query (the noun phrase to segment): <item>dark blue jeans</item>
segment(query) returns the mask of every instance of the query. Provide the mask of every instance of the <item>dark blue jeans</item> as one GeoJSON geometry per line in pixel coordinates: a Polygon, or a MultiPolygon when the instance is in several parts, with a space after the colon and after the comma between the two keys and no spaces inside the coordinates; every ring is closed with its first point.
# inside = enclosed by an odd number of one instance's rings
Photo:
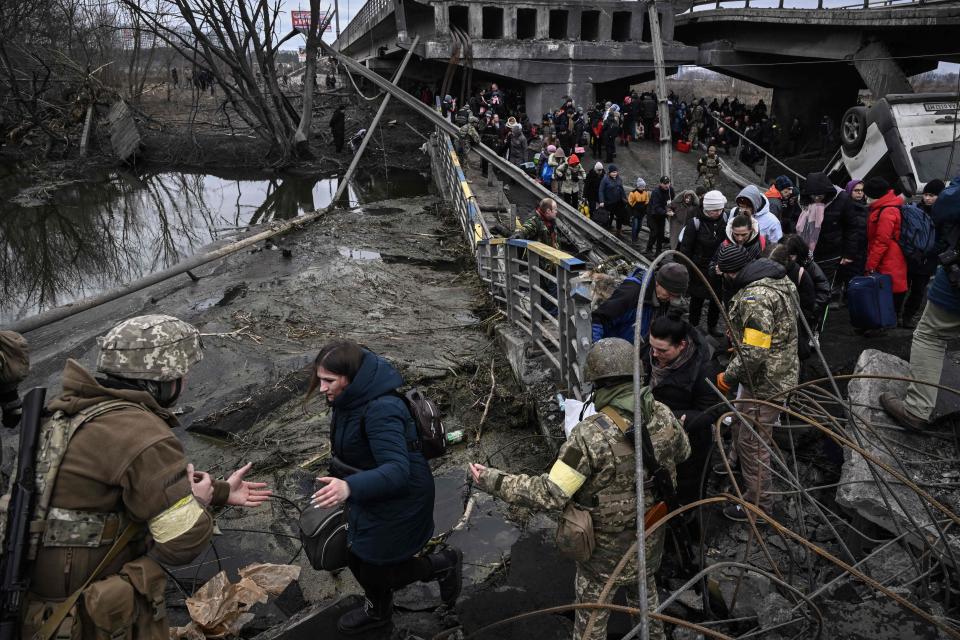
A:
{"type": "Polygon", "coordinates": [[[631,224],[631,239],[634,243],[638,240],[639,233],[642,227],[643,219],[643,215],[639,216],[633,216],[631,224]]]}

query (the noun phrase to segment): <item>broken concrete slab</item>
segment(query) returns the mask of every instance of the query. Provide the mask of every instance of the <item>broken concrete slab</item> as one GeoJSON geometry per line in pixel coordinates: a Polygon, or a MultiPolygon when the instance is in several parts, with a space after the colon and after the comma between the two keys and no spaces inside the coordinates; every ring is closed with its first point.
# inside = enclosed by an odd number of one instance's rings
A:
{"type": "MultiPolygon", "coordinates": [[[[943,486],[943,473],[955,468],[955,462],[943,455],[945,442],[938,433],[917,435],[904,431],[878,406],[880,393],[891,392],[902,398],[906,391],[906,382],[875,378],[856,378],[849,383],[848,391],[853,410],[861,423],[859,439],[866,452],[898,471],[897,461],[905,465],[907,477],[914,482],[928,487],[936,499],[955,512],[960,506],[960,491],[951,486],[943,486]]],[[[836,495],[838,504],[855,512],[865,519],[895,534],[910,531],[905,540],[923,549],[930,545],[947,561],[951,561],[931,520],[931,512],[941,521],[944,516],[911,489],[855,451],[845,449],[839,488],[836,495]],[[878,478],[887,484],[878,484],[878,478]]],[[[899,377],[910,377],[909,364],[901,358],[869,348],[861,354],[855,370],[857,374],[899,377]]],[[[955,557],[960,557],[960,535],[948,533],[945,537],[955,557]]],[[[848,429],[848,436],[856,443],[857,437],[848,429]]]]}

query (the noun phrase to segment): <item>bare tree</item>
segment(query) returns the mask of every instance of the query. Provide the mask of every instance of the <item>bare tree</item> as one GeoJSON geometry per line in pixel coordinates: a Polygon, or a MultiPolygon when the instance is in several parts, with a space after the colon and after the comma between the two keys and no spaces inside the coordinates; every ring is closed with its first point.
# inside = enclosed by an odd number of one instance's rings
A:
{"type": "MultiPolygon", "coordinates": [[[[295,143],[299,151],[303,152],[307,148],[312,122],[313,98],[315,86],[317,59],[319,44],[325,25],[320,25],[319,8],[319,0],[310,0],[310,26],[306,38],[306,62],[303,86],[303,102],[300,123],[295,135],[295,143]]],[[[330,23],[328,18],[325,23],[330,23]]]]}
{"type": "MultiPolygon", "coordinates": [[[[162,0],[154,7],[148,7],[140,0],[121,0],[128,11],[138,16],[150,31],[187,59],[198,59],[206,72],[212,74],[231,107],[245,123],[270,145],[275,154],[283,161],[295,154],[299,119],[302,128],[304,119],[291,105],[280,89],[276,71],[276,58],[280,44],[298,33],[294,31],[278,41],[277,27],[280,14],[280,0],[162,0]]],[[[311,14],[319,17],[319,0],[311,0],[311,14]]],[[[312,100],[304,108],[304,112],[312,111],[312,100]]],[[[314,23],[318,33],[322,27],[318,21],[314,23]]],[[[316,48],[319,39],[315,34],[313,42],[316,48]]],[[[311,124],[307,115],[306,128],[311,124]]],[[[304,141],[309,132],[304,129],[304,141]]]]}

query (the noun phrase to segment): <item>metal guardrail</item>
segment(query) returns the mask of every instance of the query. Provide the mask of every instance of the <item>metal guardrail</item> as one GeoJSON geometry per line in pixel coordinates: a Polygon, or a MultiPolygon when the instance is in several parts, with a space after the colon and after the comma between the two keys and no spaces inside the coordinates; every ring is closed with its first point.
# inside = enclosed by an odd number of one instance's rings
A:
{"type": "Polygon", "coordinates": [[[503,311],[511,325],[521,331],[558,372],[559,387],[570,391],[576,398],[583,398],[583,369],[591,340],[591,320],[590,297],[586,289],[575,279],[586,267],[586,263],[571,255],[538,242],[517,239],[493,238],[481,214],[479,206],[465,178],[450,136],[438,128],[430,142],[431,165],[434,177],[445,198],[454,208],[466,239],[475,255],[477,270],[482,281],[487,285],[490,296],[503,311]]]}
{"type": "Polygon", "coordinates": [[[445,199],[453,205],[471,249],[476,252],[477,244],[491,235],[489,229],[460,165],[459,160],[449,136],[438,131],[435,138],[440,147],[431,156],[434,174],[440,178],[437,182],[440,186],[445,199]]]}
{"type": "Polygon", "coordinates": [[[707,114],[716,121],[717,125],[726,128],[738,136],[738,142],[735,154],[736,161],[743,163],[740,159],[744,142],[763,154],[764,158],[762,168],[759,174],[761,181],[765,179],[769,159],[796,177],[796,183],[798,187],[806,179],[804,175],[788,166],[776,157],[751,140],[743,133],[732,126],[726,123],[708,110],[704,110],[707,114]]]}
{"type": "Polygon", "coordinates": [[[334,44],[338,50],[342,50],[350,45],[394,10],[394,0],[368,0],[356,14],[337,39],[334,44]]]}

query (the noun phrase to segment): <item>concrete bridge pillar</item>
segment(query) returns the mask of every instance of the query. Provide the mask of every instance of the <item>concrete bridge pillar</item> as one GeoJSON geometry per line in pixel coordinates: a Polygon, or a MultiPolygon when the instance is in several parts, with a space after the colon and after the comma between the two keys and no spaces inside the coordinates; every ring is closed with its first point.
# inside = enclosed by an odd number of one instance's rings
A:
{"type": "Polygon", "coordinates": [[[839,128],[841,119],[847,108],[856,104],[859,91],[859,86],[852,73],[842,76],[839,80],[811,75],[800,86],[774,88],[772,99],[772,114],[776,117],[780,130],[780,143],[783,148],[767,150],[776,155],[785,156],[789,154],[787,135],[794,117],[798,117],[804,130],[801,139],[801,149],[820,150],[820,123],[824,115],[829,116],[833,123],[834,135],[829,148],[823,150],[826,155],[832,154],[839,144],[839,128]]]}
{"type": "Polygon", "coordinates": [[[446,3],[438,2],[433,4],[434,11],[435,33],[439,35],[444,34],[449,34],[450,32],[448,7],[446,3]]]}
{"type": "MultiPolygon", "coordinates": [[[[595,90],[593,84],[585,82],[575,82],[571,82],[551,84],[529,84],[525,90],[525,103],[526,111],[531,121],[539,122],[543,114],[559,108],[563,102],[564,96],[571,96],[577,105],[586,107],[595,103],[595,90]]],[[[558,75],[565,72],[558,70],[558,75]]]]}
{"type": "Polygon", "coordinates": [[[503,38],[512,40],[517,38],[517,6],[509,6],[504,7],[503,16],[503,38]]]}
{"type": "Polygon", "coordinates": [[[580,9],[571,7],[568,11],[567,28],[567,40],[579,41],[581,34],[581,30],[582,10],[580,9]]]}
{"type": "Polygon", "coordinates": [[[636,42],[642,41],[643,29],[647,14],[645,10],[636,10],[632,12],[630,33],[629,36],[631,41],[636,42]]]}
{"type": "Polygon", "coordinates": [[[537,7],[536,39],[540,40],[549,39],[550,8],[548,6],[537,7]]]}
{"type": "Polygon", "coordinates": [[[906,75],[895,60],[890,59],[891,53],[883,42],[872,42],[859,50],[854,56],[854,65],[867,87],[876,99],[891,93],[913,93],[913,89],[906,75]]]}
{"type": "Polygon", "coordinates": [[[605,8],[600,11],[599,19],[598,36],[598,41],[608,41],[612,40],[612,12],[607,8],[605,8]]]}
{"type": "Polygon", "coordinates": [[[481,39],[483,34],[483,24],[482,5],[474,3],[469,5],[469,35],[471,39],[481,39]]]}
{"type": "Polygon", "coordinates": [[[670,2],[655,2],[660,20],[661,39],[665,41],[673,41],[675,29],[675,15],[673,7],[670,2]]]}

